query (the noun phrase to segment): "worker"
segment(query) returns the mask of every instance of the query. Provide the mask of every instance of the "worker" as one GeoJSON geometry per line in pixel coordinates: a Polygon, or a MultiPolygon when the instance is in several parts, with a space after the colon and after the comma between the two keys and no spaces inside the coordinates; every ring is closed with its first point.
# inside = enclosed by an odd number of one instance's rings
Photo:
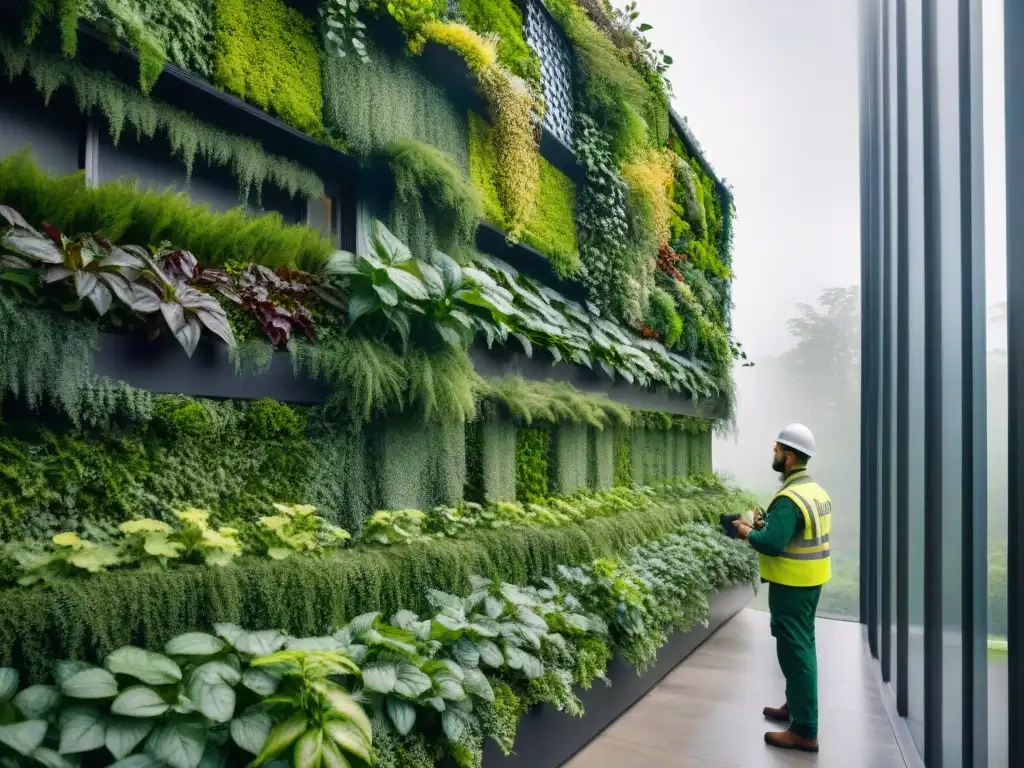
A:
{"type": "Polygon", "coordinates": [[[783,485],[763,515],[751,524],[739,519],[734,523],[738,536],[749,541],[758,554],[762,582],[768,582],[771,631],[776,640],[778,660],[786,681],[786,703],[780,708],[766,707],[763,712],[767,720],[791,724],[787,731],[765,733],[765,743],[777,748],[818,753],[817,660],[815,638],[815,615],[823,585],[831,579],[829,534],[831,507],[830,497],[808,474],[807,463],[815,453],[815,442],[811,431],[803,424],[791,424],[781,431],[774,445],[772,469],[780,473],[783,485]]]}

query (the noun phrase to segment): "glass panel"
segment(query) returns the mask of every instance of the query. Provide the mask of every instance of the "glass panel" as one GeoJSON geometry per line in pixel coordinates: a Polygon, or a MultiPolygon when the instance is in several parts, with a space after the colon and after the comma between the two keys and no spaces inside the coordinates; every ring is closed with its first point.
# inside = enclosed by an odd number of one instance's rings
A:
{"type": "Polygon", "coordinates": [[[308,217],[307,222],[308,226],[319,231],[323,237],[330,238],[332,235],[332,202],[331,198],[325,197],[315,200],[310,200],[308,203],[307,213],[308,217]]]}
{"type": "Polygon", "coordinates": [[[990,0],[983,4],[986,242],[987,302],[989,309],[987,369],[989,558],[988,585],[989,650],[988,659],[989,765],[993,768],[1008,768],[1008,677],[1006,644],[1007,614],[1007,539],[1006,534],[1008,503],[1007,486],[1008,450],[1007,437],[1008,415],[1006,312],[1006,238],[1004,77],[1003,44],[1003,0],[990,0]]]}

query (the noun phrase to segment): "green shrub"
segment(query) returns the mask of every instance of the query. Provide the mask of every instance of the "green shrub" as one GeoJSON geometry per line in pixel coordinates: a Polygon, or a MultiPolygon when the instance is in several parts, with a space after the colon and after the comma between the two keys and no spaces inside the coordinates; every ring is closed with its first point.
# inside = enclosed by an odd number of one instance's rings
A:
{"type": "Polygon", "coordinates": [[[541,80],[540,63],[539,58],[524,38],[522,13],[517,2],[513,0],[459,0],[459,12],[469,27],[482,34],[495,34],[498,38],[498,60],[514,74],[539,87],[541,80]]]}
{"type": "Polygon", "coordinates": [[[253,217],[239,207],[222,213],[211,212],[206,206],[191,203],[186,194],[169,191],[161,193],[139,188],[129,181],[116,181],[96,187],[87,187],[83,172],[55,177],[42,172],[26,149],[0,160],[0,202],[16,209],[30,222],[37,225],[45,221],[67,234],[96,233],[115,241],[155,245],[165,240],[192,252],[204,266],[221,266],[234,262],[261,264],[268,267],[290,266],[315,272],[336,248],[318,232],[304,225],[286,225],[277,212],[253,217]]]}
{"type": "Polygon", "coordinates": [[[368,610],[389,615],[402,608],[425,613],[428,587],[456,594],[468,594],[470,575],[478,574],[522,585],[555,572],[558,565],[583,563],[628,552],[631,548],[663,536],[688,519],[712,520],[746,502],[742,496],[702,495],[674,507],[594,519],[566,527],[479,532],[471,539],[389,549],[359,548],[338,557],[326,559],[293,557],[283,561],[245,560],[230,568],[184,567],[170,571],[120,572],[88,579],[58,582],[44,587],[6,591],[0,601],[0,664],[18,667],[33,680],[42,680],[55,660],[69,658],[95,661],[120,646],[160,647],[175,634],[207,628],[217,621],[233,622],[251,629],[278,629],[299,636],[321,636],[368,610]]]}
{"type": "Polygon", "coordinates": [[[279,0],[214,0],[214,61],[213,80],[216,85],[277,116],[297,129],[315,136],[322,131],[322,95],[320,58],[312,21],[279,0]]]}

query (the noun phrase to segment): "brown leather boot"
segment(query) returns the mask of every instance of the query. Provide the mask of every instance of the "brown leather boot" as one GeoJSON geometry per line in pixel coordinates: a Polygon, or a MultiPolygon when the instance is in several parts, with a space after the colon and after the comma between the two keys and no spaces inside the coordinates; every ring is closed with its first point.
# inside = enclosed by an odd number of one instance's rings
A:
{"type": "Polygon", "coordinates": [[[764,707],[763,714],[767,720],[783,723],[790,722],[791,716],[788,708],[788,704],[784,704],[781,708],[764,707]]]}
{"type": "Polygon", "coordinates": [[[765,734],[765,740],[766,744],[780,749],[801,751],[811,753],[818,753],[819,747],[817,739],[808,739],[796,733],[792,730],[788,730],[783,732],[770,732],[765,734]]]}

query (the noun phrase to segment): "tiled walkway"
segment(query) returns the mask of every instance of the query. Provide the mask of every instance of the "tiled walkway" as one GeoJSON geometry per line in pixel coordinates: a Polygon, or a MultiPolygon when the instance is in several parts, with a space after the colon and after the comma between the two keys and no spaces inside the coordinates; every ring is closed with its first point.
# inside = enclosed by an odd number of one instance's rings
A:
{"type": "Polygon", "coordinates": [[[859,624],[818,620],[818,637],[821,752],[816,756],[775,751],[764,745],[763,734],[774,726],[764,721],[760,711],[766,705],[779,706],[784,700],[784,682],[777,664],[767,614],[747,609],[728,623],[649,694],[570,763],[571,768],[763,768],[816,765],[826,768],[906,768],[876,685],[859,624]]]}

